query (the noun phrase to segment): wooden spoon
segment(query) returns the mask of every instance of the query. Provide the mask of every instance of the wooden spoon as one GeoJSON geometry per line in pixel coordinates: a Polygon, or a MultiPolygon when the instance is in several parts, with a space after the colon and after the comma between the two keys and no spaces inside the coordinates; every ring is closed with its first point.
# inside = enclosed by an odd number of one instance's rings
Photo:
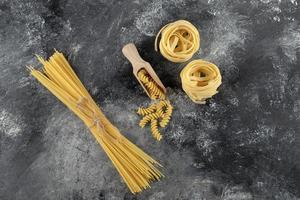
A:
{"type": "Polygon", "coordinates": [[[164,94],[166,94],[166,90],[164,86],[159,78],[153,69],[150,64],[141,58],[136,47],[133,43],[129,43],[123,47],[122,51],[125,57],[131,62],[133,69],[133,73],[149,97],[151,98],[149,91],[147,89],[141,81],[139,80],[138,75],[137,75],[140,70],[143,69],[147,71],[149,75],[154,81],[162,90],[164,94]]]}

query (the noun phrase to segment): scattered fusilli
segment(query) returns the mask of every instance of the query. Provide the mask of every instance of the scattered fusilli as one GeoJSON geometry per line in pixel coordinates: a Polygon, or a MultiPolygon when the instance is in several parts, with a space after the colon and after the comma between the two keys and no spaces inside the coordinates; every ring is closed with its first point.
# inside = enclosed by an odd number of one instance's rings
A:
{"type": "Polygon", "coordinates": [[[161,127],[166,127],[167,123],[168,124],[172,114],[173,110],[173,108],[169,100],[162,100],[157,103],[155,103],[151,105],[147,108],[142,108],[144,107],[139,108],[137,113],[143,117],[139,124],[143,129],[149,121],[151,124],[150,126],[153,137],[159,141],[162,137],[158,129],[158,125],[161,127]]]}
{"type": "Polygon", "coordinates": [[[153,136],[156,140],[160,141],[162,137],[158,129],[158,123],[157,119],[153,119],[155,120],[151,120],[151,131],[153,136]]]}
{"type": "Polygon", "coordinates": [[[173,109],[169,101],[170,100],[166,100],[166,97],[163,91],[155,82],[149,75],[147,71],[143,69],[137,73],[137,75],[139,79],[150,94],[150,98],[154,100],[159,100],[159,101],[152,104],[148,107],[139,107],[137,113],[142,116],[144,117],[139,121],[139,126],[143,128],[150,122],[150,126],[153,137],[157,140],[160,141],[162,137],[159,131],[158,126],[162,127],[166,127],[170,119],[173,109]]]}
{"type": "Polygon", "coordinates": [[[160,117],[157,113],[153,112],[153,113],[148,114],[145,116],[143,118],[140,122],[139,124],[141,128],[142,126],[142,128],[145,127],[146,124],[152,120],[157,119],[160,117]]]}
{"type": "Polygon", "coordinates": [[[166,110],[166,111],[162,117],[162,120],[160,122],[160,126],[163,127],[164,127],[168,124],[172,114],[173,110],[173,108],[169,101],[165,104],[167,105],[166,110]]]}

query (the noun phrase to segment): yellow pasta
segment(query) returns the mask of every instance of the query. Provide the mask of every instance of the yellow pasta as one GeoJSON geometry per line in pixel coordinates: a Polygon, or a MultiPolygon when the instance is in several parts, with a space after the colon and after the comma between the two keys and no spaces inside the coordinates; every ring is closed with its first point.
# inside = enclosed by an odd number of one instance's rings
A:
{"type": "Polygon", "coordinates": [[[143,108],[143,107],[138,108],[137,114],[138,112],[138,114],[143,116],[154,112],[156,109],[156,104],[153,104],[147,108],[143,108]]]}
{"type": "Polygon", "coordinates": [[[164,127],[168,124],[172,114],[173,110],[173,108],[169,101],[167,101],[166,104],[166,111],[162,117],[162,120],[160,122],[160,126],[163,127],[164,127]]]}
{"type": "Polygon", "coordinates": [[[139,125],[142,129],[143,128],[145,127],[147,123],[151,122],[151,126],[150,124],[152,134],[155,139],[159,141],[162,137],[158,129],[158,120],[161,119],[160,123],[161,127],[165,127],[168,123],[170,119],[172,113],[172,109],[173,109],[169,101],[164,99],[166,99],[166,98],[165,94],[163,92],[159,87],[152,79],[149,75],[146,70],[143,69],[138,72],[138,77],[139,79],[144,85],[148,91],[151,97],[151,99],[160,101],[157,103],[152,104],[147,108],[140,107],[137,112],[140,115],[144,117],[140,120],[139,125]]]}
{"type": "Polygon", "coordinates": [[[159,36],[162,35],[159,44],[159,48],[160,52],[164,57],[170,61],[175,62],[184,62],[188,60],[193,56],[195,52],[197,52],[200,46],[200,37],[199,33],[197,29],[194,25],[189,22],[185,20],[179,20],[168,24],[163,27],[158,33],[155,40],[155,50],[158,51],[157,45],[159,36]]]}
{"type": "Polygon", "coordinates": [[[164,100],[162,101],[161,101],[157,104],[156,108],[156,112],[161,118],[164,114],[164,108],[165,106],[162,102],[166,101],[164,100]]]}
{"type": "Polygon", "coordinates": [[[181,72],[180,75],[182,83],[182,88],[191,99],[194,102],[200,104],[205,104],[207,98],[210,98],[217,93],[218,93],[217,88],[222,84],[222,78],[218,67],[214,64],[204,60],[195,60],[187,64],[181,72]]]}
{"type": "Polygon", "coordinates": [[[56,51],[48,60],[44,60],[40,57],[38,57],[39,61],[43,64],[43,72],[36,70],[32,67],[28,67],[32,76],[33,76],[71,110],[86,124],[97,141],[103,148],[132,193],[137,193],[149,187],[151,182],[155,180],[159,180],[162,176],[161,172],[155,167],[160,164],[127,139],[120,132],[105,116],[101,110],[97,105],[74,72],[62,53],[56,51]]]}
{"type": "Polygon", "coordinates": [[[146,70],[143,69],[139,71],[137,75],[140,80],[144,85],[148,91],[151,97],[151,99],[155,100],[156,99],[163,99],[165,98],[165,94],[163,92],[159,87],[152,79],[146,71],[146,70]]]}
{"type": "Polygon", "coordinates": [[[161,101],[160,101],[158,105],[164,107],[164,106],[168,106],[168,102],[170,101],[166,100],[163,100],[161,101]]]}
{"type": "Polygon", "coordinates": [[[146,87],[150,93],[152,99],[161,99],[165,98],[165,96],[161,89],[159,88],[158,87],[154,82],[150,81],[150,82],[145,83],[146,87]]]}
{"type": "Polygon", "coordinates": [[[151,131],[153,136],[156,140],[160,141],[162,137],[158,129],[158,122],[155,118],[154,120],[151,120],[151,131]]]}
{"type": "Polygon", "coordinates": [[[160,141],[162,137],[158,129],[158,120],[160,120],[159,124],[161,127],[165,127],[168,124],[172,114],[173,108],[169,101],[170,100],[162,100],[157,103],[155,103],[151,105],[147,108],[139,108],[138,113],[140,115],[144,116],[142,120],[140,121],[139,126],[143,128],[145,127],[147,123],[151,122],[151,126],[150,124],[152,134],[155,139],[159,141],[160,141]]]}
{"type": "Polygon", "coordinates": [[[149,82],[150,80],[150,78],[147,74],[149,73],[145,72],[147,71],[143,69],[138,72],[138,77],[141,81],[141,82],[145,84],[149,82]]]}
{"type": "Polygon", "coordinates": [[[139,124],[141,128],[142,126],[142,128],[145,127],[146,124],[152,120],[157,119],[160,117],[157,113],[153,112],[153,113],[148,114],[145,116],[143,118],[140,122],[139,124]]]}

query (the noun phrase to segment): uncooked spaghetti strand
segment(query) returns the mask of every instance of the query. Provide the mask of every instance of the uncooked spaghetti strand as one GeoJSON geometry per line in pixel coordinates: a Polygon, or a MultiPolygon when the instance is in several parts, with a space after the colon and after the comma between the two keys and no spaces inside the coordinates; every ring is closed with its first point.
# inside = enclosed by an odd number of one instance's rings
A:
{"type": "Polygon", "coordinates": [[[142,167],[139,165],[142,164],[141,159],[140,161],[139,157],[135,157],[133,153],[132,155],[132,152],[126,148],[124,147],[127,147],[122,145],[124,144],[118,145],[115,144],[117,143],[113,141],[112,144],[114,144],[113,148],[118,150],[116,152],[120,154],[122,154],[122,159],[124,159],[129,163],[132,165],[135,165],[136,163],[136,166],[133,166],[140,171],[147,171],[143,169],[147,169],[142,167]],[[130,159],[127,159],[126,156],[126,154],[129,158],[130,156],[130,159]]]}
{"type": "Polygon", "coordinates": [[[53,56],[53,60],[56,56],[58,59],[55,59],[62,64],[60,66],[64,69],[65,69],[66,74],[67,74],[71,77],[72,77],[74,82],[80,87],[81,91],[84,91],[87,96],[89,96],[89,94],[88,92],[76,74],[73,69],[69,64],[69,63],[65,58],[63,54],[57,51],[56,50],[54,55],[53,56]]]}
{"type": "MultiPolygon", "coordinates": [[[[66,91],[70,91],[68,87],[67,86],[71,87],[71,88],[73,91],[76,97],[76,91],[82,96],[85,92],[81,93],[83,92],[77,90],[73,87],[67,84],[71,84],[73,81],[71,80],[78,80],[80,83],[80,80],[79,80],[74,72],[68,74],[71,74],[71,76],[76,76],[70,79],[69,80],[68,75],[66,75],[65,71],[58,70],[64,68],[60,65],[53,65],[53,63],[55,63],[54,57],[58,54],[54,54],[53,57],[50,57],[49,61],[46,61],[42,59],[42,58],[38,56],[39,60],[44,64],[44,67],[48,67],[48,70],[53,70],[48,72],[52,74],[52,76],[56,74],[55,78],[56,77],[61,80],[63,81],[60,81],[65,83],[60,87],[63,87],[66,91]]],[[[95,105],[94,101],[91,98],[88,102],[95,105]]],[[[87,98],[91,95],[89,95],[86,90],[87,96],[83,97],[86,98],[87,98]]],[[[104,116],[103,114],[100,115],[104,116]]],[[[56,63],[60,63],[58,62],[56,62],[56,63]]],[[[68,66],[70,65],[65,65],[68,66]]],[[[71,67],[70,69],[72,70],[71,67]]],[[[63,60],[65,60],[64,58],[63,60]]],[[[58,61],[57,59],[56,61],[58,61]]],[[[47,71],[47,68],[46,69],[47,71]]]]}
{"type": "Polygon", "coordinates": [[[74,83],[69,79],[67,79],[67,81],[63,81],[66,80],[66,76],[65,77],[63,72],[59,70],[59,67],[54,65],[48,61],[46,61],[42,58],[39,56],[37,56],[38,59],[44,66],[43,70],[44,69],[49,77],[49,79],[54,81],[55,83],[59,85],[60,88],[65,89],[65,91],[68,91],[70,95],[72,95],[75,99],[79,90],[74,89],[74,84],[72,88],[71,84],[74,83]],[[63,83],[65,84],[62,84],[63,83]]]}
{"type": "MultiPolygon", "coordinates": [[[[70,95],[59,87],[54,83],[49,80],[48,78],[38,71],[37,70],[33,70],[32,69],[31,74],[40,81],[44,83],[42,84],[50,91],[59,99],[71,110],[78,116],[80,117],[82,116],[79,110],[75,109],[75,107],[74,105],[72,106],[68,99],[71,99],[72,97],[67,95],[70,95]]],[[[83,121],[87,121],[86,117],[83,121]]]]}
{"type": "Polygon", "coordinates": [[[80,110],[75,109],[76,105],[76,103],[73,103],[73,107],[72,104],[73,101],[68,101],[68,99],[72,99],[72,97],[70,95],[69,98],[67,93],[66,93],[53,83],[46,77],[42,74],[39,72],[35,70],[36,71],[32,71],[33,76],[34,76],[39,80],[45,82],[45,87],[47,88],[56,96],[70,108],[68,109],[70,109],[81,118],[85,120],[82,120],[86,122],[91,118],[86,117],[88,116],[83,116],[82,111],[83,110],[78,111],[80,110]],[[68,98],[63,98],[66,97],[68,98]]]}
{"type": "Polygon", "coordinates": [[[127,155],[121,152],[122,150],[116,145],[111,145],[111,150],[120,156],[117,157],[120,159],[120,163],[122,163],[124,167],[128,169],[129,174],[131,174],[134,179],[138,184],[139,185],[149,186],[149,184],[148,182],[142,174],[142,172],[135,166],[138,166],[138,163],[135,163],[135,164],[127,158],[125,157],[130,156],[130,155],[131,154],[127,155]]]}
{"type": "Polygon", "coordinates": [[[62,77],[68,84],[62,84],[61,87],[67,89],[66,86],[71,87],[69,88],[75,91],[75,92],[81,96],[86,96],[86,94],[77,86],[76,82],[74,82],[72,77],[67,74],[62,67],[61,68],[59,64],[56,59],[50,58],[49,62],[52,66],[56,66],[52,69],[56,69],[58,75],[62,77]]]}
{"type": "MultiPolygon", "coordinates": [[[[154,175],[155,179],[159,180],[161,177],[165,177],[164,176],[160,171],[155,168],[153,164],[156,164],[162,167],[162,165],[161,165],[154,160],[150,158],[151,159],[142,159],[142,161],[147,165],[145,165],[148,169],[149,172],[154,175]]],[[[133,152],[133,150],[129,150],[134,154],[136,154],[136,152],[133,152]]]]}
{"type": "MultiPolygon", "coordinates": [[[[131,192],[134,193],[139,192],[137,188],[139,187],[131,181],[130,182],[130,178],[126,172],[126,170],[124,168],[120,167],[116,167],[117,170],[125,182],[128,186],[131,192]]],[[[120,166],[120,165],[117,159],[116,160],[116,155],[113,154],[106,145],[99,137],[97,134],[94,134],[94,135],[99,143],[107,153],[107,155],[115,166],[120,166]]]]}
{"type": "Polygon", "coordinates": [[[72,78],[73,82],[79,87],[80,91],[84,93],[83,97],[84,96],[86,97],[92,102],[94,102],[90,95],[72,68],[69,64],[67,60],[65,58],[63,54],[55,50],[55,52],[51,58],[55,60],[59,63],[59,67],[63,69],[65,74],[72,78]]]}
{"type": "Polygon", "coordinates": [[[115,126],[114,127],[104,115],[101,110],[92,99],[61,53],[56,52],[48,61],[41,60],[45,68],[44,70],[44,74],[32,68],[29,68],[33,76],[38,80],[51,92],[79,117],[90,129],[95,138],[103,148],[132,193],[140,192],[142,190],[150,186],[149,184],[153,181],[158,179],[163,176],[155,166],[160,164],[124,137],[115,126]]]}
{"type": "MultiPolygon", "coordinates": [[[[149,165],[150,167],[149,163],[147,163],[148,161],[147,162],[143,159],[138,159],[137,161],[136,159],[139,169],[144,172],[149,172],[149,167],[146,167],[149,165]],[[143,165],[146,163],[147,165],[143,165]]],[[[159,172],[155,169],[150,169],[154,172],[155,172],[156,175],[154,176],[150,174],[146,173],[145,174],[149,180],[154,178],[156,179],[160,177],[161,176],[160,173],[161,172],[159,172]]],[[[128,149],[126,150],[132,153],[132,155],[136,154],[130,149],[125,148],[128,149]]]]}
{"type": "Polygon", "coordinates": [[[50,91],[58,98],[64,103],[66,104],[68,103],[68,99],[69,99],[73,98],[67,93],[63,90],[57,85],[52,81],[40,72],[38,70],[30,69],[31,70],[31,74],[38,80],[50,91]]]}
{"type": "MultiPolygon", "coordinates": [[[[144,172],[147,171],[150,172],[146,169],[141,171],[139,169],[140,175],[141,175],[143,176],[141,177],[143,181],[144,180],[145,180],[146,177],[148,179],[147,183],[147,187],[150,187],[148,183],[149,183],[150,180],[151,182],[152,177],[147,174],[149,173],[144,173],[144,175],[142,175],[143,171],[144,172]]],[[[135,164],[137,165],[132,167],[138,167],[139,165],[139,159],[138,161],[137,159],[138,163],[135,164]]],[[[123,158],[122,155],[121,157],[123,158]]],[[[118,146],[117,148],[119,148],[118,146]]]]}
{"type": "Polygon", "coordinates": [[[131,152],[132,150],[132,153],[142,158],[144,162],[145,162],[150,165],[156,164],[157,165],[161,167],[163,167],[163,166],[147,154],[144,152],[130,141],[129,140],[125,138],[126,140],[126,142],[124,142],[124,146],[125,144],[131,152]]]}
{"type": "Polygon", "coordinates": [[[139,170],[143,171],[147,171],[148,170],[147,166],[143,166],[144,162],[143,156],[139,155],[136,155],[136,152],[135,152],[131,149],[126,146],[126,144],[122,144],[119,148],[121,148],[121,152],[125,154],[129,154],[130,156],[131,158],[132,156],[132,161],[129,161],[133,164],[137,164],[137,166],[136,166],[139,170]]]}
{"type": "Polygon", "coordinates": [[[132,174],[134,170],[132,169],[130,169],[129,164],[125,162],[124,161],[122,155],[121,157],[119,152],[117,152],[117,151],[111,143],[110,145],[108,141],[106,144],[106,146],[109,148],[113,155],[117,155],[115,156],[115,160],[122,169],[126,169],[124,171],[128,180],[133,183],[136,183],[136,185],[142,185],[140,181],[136,176],[132,174]]]}
{"type": "MultiPolygon", "coordinates": [[[[57,77],[61,77],[61,79],[64,79],[64,85],[61,81],[61,87],[66,89],[66,90],[71,92],[72,90],[76,92],[78,95],[83,96],[88,96],[90,95],[85,92],[79,87],[78,88],[78,83],[74,81],[75,79],[70,73],[66,73],[66,72],[60,63],[58,59],[55,59],[55,57],[50,57],[49,61],[46,61],[46,63],[48,63],[53,66],[55,66],[50,69],[54,70],[57,77]],[[71,91],[67,88],[68,87],[70,87],[71,91]]],[[[44,66],[47,67],[47,66],[48,65],[44,66]]],[[[50,70],[49,68],[48,70],[50,70]]]]}
{"type": "Polygon", "coordinates": [[[120,174],[123,178],[123,179],[128,186],[132,193],[133,193],[137,192],[137,188],[139,188],[139,187],[133,179],[127,172],[127,171],[122,165],[117,158],[117,157],[106,144],[102,146],[105,146],[107,152],[110,152],[106,154],[111,158],[111,159],[115,166],[118,166],[117,169],[120,174]]]}

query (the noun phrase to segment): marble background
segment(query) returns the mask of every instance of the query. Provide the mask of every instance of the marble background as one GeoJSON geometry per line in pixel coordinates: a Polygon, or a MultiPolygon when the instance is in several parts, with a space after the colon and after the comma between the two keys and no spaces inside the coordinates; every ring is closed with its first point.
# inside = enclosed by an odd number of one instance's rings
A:
{"type": "Polygon", "coordinates": [[[70,199],[74,200],[135,199],[247,200],[258,199],[296,200],[300,199],[300,66],[300,9],[298,0],[156,0],[152,1],[140,0],[131,1],[111,0],[45,0],[41,1],[17,0],[0,0],[0,200],[11,200],[70,199]],[[87,88],[109,118],[125,135],[164,165],[163,171],[166,176],[162,181],[152,184],[152,188],[136,196],[131,194],[107,157],[83,123],[24,70],[26,65],[40,66],[33,54],[49,57],[55,48],[64,53],[87,88]],[[222,72],[223,82],[219,93],[204,105],[197,105],[191,102],[181,88],[179,73],[186,63],[178,64],[167,61],[153,49],[156,32],[165,24],[180,19],[190,20],[201,32],[201,49],[194,57],[208,60],[217,64],[222,72]],[[148,104],[149,100],[131,73],[131,66],[121,53],[122,46],[130,42],[135,42],[144,59],[150,62],[168,89],[168,94],[175,108],[171,123],[163,133],[164,139],[159,144],[152,138],[148,129],[141,129],[137,126],[139,118],[135,113],[136,107],[148,104]]]}

